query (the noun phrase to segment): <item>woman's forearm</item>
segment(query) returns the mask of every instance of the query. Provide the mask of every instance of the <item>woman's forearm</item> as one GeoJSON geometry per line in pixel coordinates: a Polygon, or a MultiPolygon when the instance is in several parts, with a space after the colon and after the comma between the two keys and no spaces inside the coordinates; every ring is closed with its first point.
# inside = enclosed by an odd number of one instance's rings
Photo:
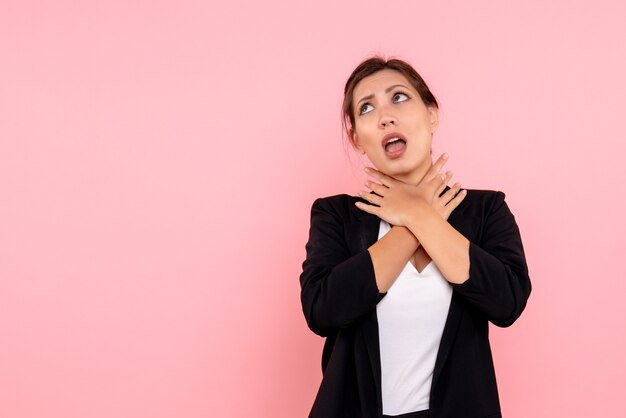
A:
{"type": "Polygon", "coordinates": [[[393,226],[390,231],[382,237],[378,241],[368,248],[374,268],[376,281],[379,292],[384,293],[388,291],[419,246],[419,242],[414,234],[405,227],[399,226],[393,226]]]}
{"type": "Polygon", "coordinates": [[[415,236],[434,262],[444,277],[451,283],[460,284],[466,281],[469,277],[470,262],[469,257],[469,241],[437,213],[431,206],[424,202],[407,221],[406,225],[409,231],[415,236]]]}

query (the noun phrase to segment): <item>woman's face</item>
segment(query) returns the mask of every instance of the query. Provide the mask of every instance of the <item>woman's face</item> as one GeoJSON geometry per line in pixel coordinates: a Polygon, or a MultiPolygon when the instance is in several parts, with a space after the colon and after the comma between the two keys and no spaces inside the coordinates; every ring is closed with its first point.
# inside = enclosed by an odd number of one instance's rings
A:
{"type": "Polygon", "coordinates": [[[432,136],[438,126],[438,110],[434,107],[426,107],[417,91],[400,72],[385,69],[363,79],[356,86],[353,95],[355,123],[350,136],[355,149],[365,154],[376,168],[386,174],[408,183],[417,184],[432,165],[431,152],[432,136]]]}

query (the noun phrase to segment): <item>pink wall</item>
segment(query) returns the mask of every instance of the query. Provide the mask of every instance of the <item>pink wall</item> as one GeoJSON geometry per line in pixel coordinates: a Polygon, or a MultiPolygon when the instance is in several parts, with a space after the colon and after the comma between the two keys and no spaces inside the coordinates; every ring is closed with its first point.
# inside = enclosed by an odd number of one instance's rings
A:
{"type": "Polygon", "coordinates": [[[435,139],[435,153],[450,152],[450,168],[466,187],[504,190],[521,227],[534,287],[526,312],[511,329],[491,329],[503,410],[507,418],[617,416],[623,411],[622,390],[626,387],[625,272],[624,126],[626,7],[619,1],[422,2],[410,1],[275,2],[29,1],[1,0],[0,11],[0,416],[15,418],[305,417],[319,384],[321,339],[308,332],[300,309],[298,280],[307,236],[310,205],[316,196],[358,192],[363,177],[359,159],[343,153],[339,116],[342,85],[354,65],[372,53],[396,54],[415,64],[441,101],[443,120],[435,139]]]}

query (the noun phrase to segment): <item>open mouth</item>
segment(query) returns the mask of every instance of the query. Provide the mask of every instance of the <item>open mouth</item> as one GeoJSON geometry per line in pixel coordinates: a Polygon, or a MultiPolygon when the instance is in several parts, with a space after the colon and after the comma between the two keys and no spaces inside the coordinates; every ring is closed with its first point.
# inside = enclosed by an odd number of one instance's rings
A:
{"type": "Polygon", "coordinates": [[[384,147],[386,152],[393,152],[397,151],[406,146],[406,141],[400,138],[396,137],[393,138],[386,142],[384,147]]]}
{"type": "Polygon", "coordinates": [[[407,140],[401,134],[395,133],[391,133],[386,135],[383,139],[382,144],[386,154],[390,158],[396,158],[402,155],[406,149],[407,140]]]}

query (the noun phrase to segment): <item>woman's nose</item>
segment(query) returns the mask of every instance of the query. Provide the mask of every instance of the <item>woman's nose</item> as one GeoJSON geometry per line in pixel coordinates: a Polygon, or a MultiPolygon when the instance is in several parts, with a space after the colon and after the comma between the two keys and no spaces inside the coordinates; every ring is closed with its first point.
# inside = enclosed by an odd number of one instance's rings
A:
{"type": "Polygon", "coordinates": [[[379,122],[380,126],[380,127],[385,128],[389,126],[395,126],[396,124],[396,119],[392,116],[387,114],[382,116],[381,117],[379,122]]]}

